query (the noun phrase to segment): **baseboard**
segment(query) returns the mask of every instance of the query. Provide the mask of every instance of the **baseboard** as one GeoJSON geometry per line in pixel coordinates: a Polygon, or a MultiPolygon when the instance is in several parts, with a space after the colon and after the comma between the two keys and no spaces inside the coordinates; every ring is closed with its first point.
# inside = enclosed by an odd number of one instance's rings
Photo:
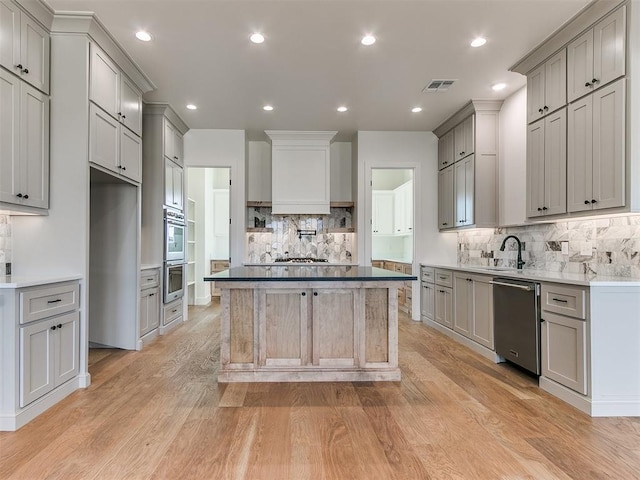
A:
{"type": "Polygon", "coordinates": [[[589,415],[593,416],[592,411],[592,404],[589,398],[572,390],[545,377],[541,376],[539,379],[539,387],[545,391],[573,406],[579,410],[589,415]]]}
{"type": "Polygon", "coordinates": [[[211,296],[209,295],[207,296],[201,297],[197,297],[195,300],[195,305],[201,306],[205,306],[209,304],[211,301],[211,296]]]}
{"type": "Polygon", "coordinates": [[[159,328],[157,328],[142,336],[138,341],[138,346],[137,350],[142,350],[142,348],[150,343],[154,339],[159,335],[159,328]]]}
{"type": "Polygon", "coordinates": [[[426,317],[422,316],[422,322],[426,325],[440,332],[462,344],[491,361],[495,363],[499,363],[503,361],[502,357],[496,354],[496,352],[475,342],[452,330],[438,323],[433,321],[426,317]]]}
{"type": "Polygon", "coordinates": [[[163,335],[167,333],[174,328],[183,323],[183,316],[178,316],[168,324],[165,325],[161,325],[158,330],[160,335],[163,335]]]}
{"type": "Polygon", "coordinates": [[[68,396],[80,387],[80,377],[75,377],[17,412],[13,415],[9,414],[0,415],[0,431],[15,431],[17,430],[68,396]]]}
{"type": "Polygon", "coordinates": [[[91,384],[91,377],[90,373],[86,373],[84,374],[80,374],[78,377],[78,384],[79,388],[86,388],[90,386],[91,384]]]}

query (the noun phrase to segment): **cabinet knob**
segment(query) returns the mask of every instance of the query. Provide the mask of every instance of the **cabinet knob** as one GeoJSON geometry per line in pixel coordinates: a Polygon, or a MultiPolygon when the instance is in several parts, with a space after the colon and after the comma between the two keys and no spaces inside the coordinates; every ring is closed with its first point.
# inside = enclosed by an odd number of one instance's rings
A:
{"type": "Polygon", "coordinates": [[[542,323],[546,322],[545,321],[545,319],[541,318],[540,321],[542,323]]]}
{"type": "Polygon", "coordinates": [[[62,327],[62,324],[58,324],[57,327],[59,329],[63,328],[62,327]]]}
{"type": "Polygon", "coordinates": [[[549,109],[549,107],[547,106],[545,106],[543,107],[544,111],[550,110],[549,109]]]}
{"type": "Polygon", "coordinates": [[[539,211],[542,211],[542,208],[538,207],[537,210],[537,211],[541,212],[539,211]]]}
{"type": "Polygon", "coordinates": [[[26,193],[23,197],[24,199],[28,199],[29,197],[28,193],[27,195],[26,193]]]}
{"type": "Polygon", "coordinates": [[[597,200],[593,199],[591,200],[591,204],[593,204],[597,203],[597,200]]]}
{"type": "Polygon", "coordinates": [[[301,292],[301,294],[302,296],[306,296],[306,292],[301,292]]]}
{"type": "Polygon", "coordinates": [[[22,68],[22,73],[26,74],[30,73],[29,72],[28,68],[24,68],[23,70],[22,68]]]}
{"type": "Polygon", "coordinates": [[[52,328],[50,329],[55,331],[57,327],[55,325],[51,327],[52,328]]]}
{"type": "Polygon", "coordinates": [[[20,193],[19,193],[15,195],[19,198],[21,198],[24,196],[20,193]]]}
{"type": "Polygon", "coordinates": [[[466,153],[464,151],[459,154],[462,156],[466,153]]]}
{"type": "Polygon", "coordinates": [[[595,78],[593,79],[592,79],[591,83],[594,84],[599,83],[599,80],[595,78]]]}
{"type": "Polygon", "coordinates": [[[318,296],[318,292],[314,292],[313,294],[314,296],[318,296]]]}
{"type": "Polygon", "coordinates": [[[442,225],[445,226],[449,224],[447,222],[443,222],[442,225]]]}
{"type": "Polygon", "coordinates": [[[591,85],[591,83],[590,82],[586,82],[585,85],[585,87],[590,87],[591,85]]]}
{"type": "Polygon", "coordinates": [[[14,67],[17,69],[22,70],[23,68],[22,64],[18,64],[14,67]]]}
{"type": "Polygon", "coordinates": [[[124,119],[126,119],[126,115],[123,114],[122,117],[124,119]]]}
{"type": "Polygon", "coordinates": [[[122,116],[122,113],[120,112],[117,113],[118,116],[122,116]]]}
{"type": "Polygon", "coordinates": [[[172,157],[175,159],[173,160],[178,160],[178,157],[176,156],[172,157]]]}
{"type": "Polygon", "coordinates": [[[120,167],[123,169],[121,170],[126,170],[126,167],[124,166],[120,167]]]}
{"type": "Polygon", "coordinates": [[[589,200],[585,200],[584,203],[584,204],[589,205],[591,202],[589,200]]]}
{"type": "Polygon", "coordinates": [[[548,210],[548,208],[544,206],[542,208],[543,212],[544,211],[548,210]]]}
{"type": "Polygon", "coordinates": [[[543,109],[541,108],[539,108],[538,111],[541,115],[543,113],[543,109]]]}

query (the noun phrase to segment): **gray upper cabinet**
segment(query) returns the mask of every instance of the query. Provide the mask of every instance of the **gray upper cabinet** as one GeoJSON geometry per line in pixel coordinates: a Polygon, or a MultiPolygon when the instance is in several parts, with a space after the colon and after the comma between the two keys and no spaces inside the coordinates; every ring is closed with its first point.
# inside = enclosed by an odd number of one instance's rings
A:
{"type": "Polygon", "coordinates": [[[0,0],[0,65],[41,91],[48,94],[49,90],[50,35],[47,31],[14,3],[9,0],[0,0]]]}
{"type": "Polygon", "coordinates": [[[529,126],[527,140],[527,217],[533,217],[561,214],[566,212],[566,168],[567,136],[566,107],[529,126]]]}
{"type": "Polygon", "coordinates": [[[568,212],[585,211],[625,206],[625,79],[621,79],[616,82],[596,91],[592,94],[584,97],[570,105],[568,123],[568,212]]]}
{"type": "Polygon", "coordinates": [[[567,78],[568,100],[571,102],[603,86],[620,77],[625,75],[626,6],[623,6],[600,21],[593,27],[578,37],[568,45],[567,78]]]}
{"type": "Polygon", "coordinates": [[[183,165],[184,161],[183,156],[183,138],[180,132],[165,118],[164,121],[164,135],[163,139],[164,145],[164,156],[179,165],[183,165]]]}
{"type": "Polygon", "coordinates": [[[503,102],[499,101],[472,100],[470,103],[433,131],[439,137],[438,158],[439,175],[438,180],[438,224],[440,230],[462,227],[492,227],[497,225],[497,174],[499,142],[499,111],[503,102]]]}
{"type": "Polygon", "coordinates": [[[531,123],[553,112],[566,105],[566,50],[563,49],[527,75],[527,122],[531,123]]]}

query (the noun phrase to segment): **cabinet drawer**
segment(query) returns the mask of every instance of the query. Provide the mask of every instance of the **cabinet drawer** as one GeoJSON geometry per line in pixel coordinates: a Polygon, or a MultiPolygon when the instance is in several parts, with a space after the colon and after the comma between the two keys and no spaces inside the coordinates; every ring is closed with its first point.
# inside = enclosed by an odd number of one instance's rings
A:
{"type": "Polygon", "coordinates": [[[586,291],[584,288],[571,286],[550,284],[542,284],[541,290],[542,294],[541,302],[542,310],[548,311],[576,318],[582,319],[586,319],[586,291]]]}
{"type": "Polygon", "coordinates": [[[164,306],[163,325],[166,325],[170,323],[178,317],[182,316],[183,308],[182,299],[181,299],[164,306]]]}
{"type": "Polygon", "coordinates": [[[421,269],[421,281],[423,282],[430,283],[434,283],[435,277],[435,269],[431,267],[426,267],[422,266],[421,269]]]}
{"type": "Polygon", "coordinates": [[[453,276],[451,271],[439,269],[435,269],[435,284],[448,287],[453,287],[453,276]]]}
{"type": "Polygon", "coordinates": [[[149,269],[141,271],[140,284],[140,289],[143,290],[148,288],[159,287],[159,269],[149,269]]]}
{"type": "Polygon", "coordinates": [[[222,271],[223,271],[229,268],[229,263],[228,261],[224,261],[212,260],[211,263],[211,273],[216,273],[222,271]]]}
{"type": "Polygon", "coordinates": [[[57,284],[50,286],[36,288],[20,292],[20,301],[21,305],[20,316],[20,325],[37,320],[67,312],[75,310],[79,308],[79,284],[75,282],[71,283],[57,284]]]}
{"type": "Polygon", "coordinates": [[[404,273],[404,266],[403,264],[396,263],[393,267],[393,271],[401,273],[404,273]]]}

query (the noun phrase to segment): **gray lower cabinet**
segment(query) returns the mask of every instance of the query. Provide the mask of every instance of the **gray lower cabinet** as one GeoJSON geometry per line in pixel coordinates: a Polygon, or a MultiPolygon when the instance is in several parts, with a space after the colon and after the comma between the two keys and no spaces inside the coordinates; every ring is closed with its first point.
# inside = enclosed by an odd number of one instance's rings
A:
{"type": "Polygon", "coordinates": [[[161,297],[159,285],[160,272],[159,268],[150,268],[141,270],[140,285],[141,285],[140,300],[139,325],[139,338],[157,329],[160,323],[160,315],[161,297]]]}
{"type": "Polygon", "coordinates": [[[421,315],[427,319],[434,321],[435,317],[435,288],[434,284],[430,283],[422,283],[421,288],[421,315]]]}
{"type": "Polygon", "coordinates": [[[588,297],[586,289],[552,284],[542,284],[541,295],[542,313],[541,336],[541,366],[542,376],[552,380],[579,393],[586,395],[588,390],[587,373],[587,328],[588,316],[586,308],[588,297]]]}
{"type": "Polygon", "coordinates": [[[20,328],[20,408],[25,406],[76,376],[79,370],[79,312],[75,311],[70,313],[45,320],[28,324],[20,328]]]}
{"type": "Polygon", "coordinates": [[[444,287],[437,285],[435,287],[435,321],[440,324],[449,328],[453,328],[453,300],[452,289],[448,287],[444,287]]]}
{"type": "Polygon", "coordinates": [[[492,350],[494,349],[494,336],[493,327],[494,323],[493,306],[493,289],[490,283],[491,277],[460,272],[454,274],[454,285],[453,289],[454,299],[453,330],[492,350]]]}

